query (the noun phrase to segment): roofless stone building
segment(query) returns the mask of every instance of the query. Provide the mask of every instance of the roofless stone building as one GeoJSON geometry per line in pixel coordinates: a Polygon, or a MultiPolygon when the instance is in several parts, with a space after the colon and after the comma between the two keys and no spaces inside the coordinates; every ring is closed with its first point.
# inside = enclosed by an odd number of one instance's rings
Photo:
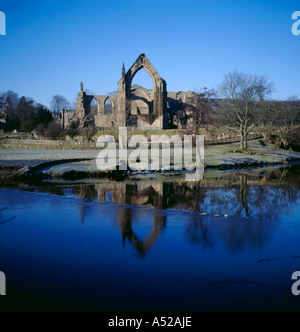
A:
{"type": "MultiPolygon", "coordinates": [[[[83,83],[81,83],[81,90],[78,96],[76,107],[76,113],[72,119],[79,121],[81,128],[92,125],[100,128],[117,128],[121,126],[133,127],[146,130],[153,129],[184,128],[189,126],[189,121],[183,118],[182,111],[188,106],[192,106],[194,92],[167,92],[167,86],[166,82],[159,74],[145,54],[141,54],[127,72],[123,63],[122,76],[118,82],[118,89],[115,95],[89,95],[84,90],[83,83]],[[153,90],[146,89],[138,85],[131,85],[136,74],[143,69],[150,75],[153,82],[153,90]]],[[[70,119],[63,122],[70,123],[70,119]]]]}

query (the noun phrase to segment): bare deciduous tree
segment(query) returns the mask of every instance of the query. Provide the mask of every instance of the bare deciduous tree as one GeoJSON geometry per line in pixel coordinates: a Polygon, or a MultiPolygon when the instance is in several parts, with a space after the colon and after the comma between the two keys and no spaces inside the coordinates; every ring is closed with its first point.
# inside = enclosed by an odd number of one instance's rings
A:
{"type": "Polygon", "coordinates": [[[88,127],[81,129],[80,133],[88,140],[86,141],[91,141],[92,138],[97,134],[98,130],[96,127],[93,126],[89,126],[91,127],[88,127]]]}
{"type": "Polygon", "coordinates": [[[78,119],[79,123],[78,128],[86,128],[92,126],[93,126],[94,120],[94,116],[91,114],[89,114],[84,117],[80,119],[78,119]]]}
{"type": "Polygon", "coordinates": [[[255,127],[261,124],[265,115],[265,98],[271,95],[274,90],[274,84],[268,80],[269,79],[262,75],[246,74],[236,70],[226,74],[223,81],[219,87],[219,95],[224,99],[222,104],[223,108],[223,118],[224,124],[231,126],[239,131],[241,138],[240,147],[243,151],[248,148],[248,135],[255,127]]]}
{"type": "Polygon", "coordinates": [[[70,108],[70,104],[67,99],[63,96],[59,95],[54,95],[51,102],[51,107],[54,113],[58,113],[61,112],[62,109],[67,108],[67,109],[70,108]]]}
{"type": "Polygon", "coordinates": [[[72,121],[68,127],[67,132],[67,133],[71,138],[72,140],[75,136],[79,135],[79,121],[74,121],[76,120],[72,121]]]}
{"type": "Polygon", "coordinates": [[[287,137],[286,137],[293,128],[300,123],[300,102],[295,100],[287,100],[289,101],[278,102],[276,103],[277,107],[272,118],[274,125],[279,128],[280,135],[280,139],[283,147],[287,147],[288,145],[287,137]]]}
{"type": "Polygon", "coordinates": [[[192,104],[193,104],[195,108],[194,115],[194,123],[198,129],[199,125],[200,126],[204,127],[214,122],[214,110],[217,105],[215,100],[216,94],[216,92],[205,87],[204,88],[198,91],[193,94],[192,104]]]}
{"type": "Polygon", "coordinates": [[[263,123],[263,125],[268,131],[268,133],[272,141],[279,139],[281,141],[277,143],[279,143],[282,148],[288,148],[289,146],[288,135],[290,139],[296,127],[300,125],[300,100],[295,100],[297,99],[294,95],[286,101],[270,101],[266,103],[265,116],[263,123]]]}

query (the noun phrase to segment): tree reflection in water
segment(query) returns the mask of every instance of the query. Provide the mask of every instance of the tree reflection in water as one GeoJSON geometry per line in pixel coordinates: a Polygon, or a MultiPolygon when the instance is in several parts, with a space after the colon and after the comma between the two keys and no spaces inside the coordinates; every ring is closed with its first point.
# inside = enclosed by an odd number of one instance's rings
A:
{"type": "MultiPolygon", "coordinates": [[[[300,166],[294,166],[263,171],[254,171],[237,174],[224,175],[217,177],[207,177],[199,183],[177,181],[173,182],[153,181],[143,181],[135,183],[126,182],[120,183],[102,183],[94,185],[71,186],[71,192],[81,199],[102,202],[118,203],[118,227],[122,235],[124,245],[127,240],[137,251],[142,256],[154,245],[162,231],[167,227],[168,214],[162,213],[162,210],[186,210],[192,212],[189,216],[188,221],[185,225],[185,235],[192,245],[201,245],[204,249],[211,248],[217,243],[216,237],[222,238],[224,245],[234,251],[247,247],[262,247],[270,235],[270,227],[265,227],[265,222],[278,221],[282,215],[288,214],[291,208],[296,205],[299,198],[300,166]],[[133,223],[135,212],[137,206],[147,206],[155,209],[152,214],[152,229],[148,229],[149,235],[144,239],[139,238],[134,230],[133,223]],[[226,214],[230,218],[223,218],[226,214]],[[219,218],[213,217],[219,214],[219,218]]],[[[49,192],[61,195],[64,191],[69,192],[70,188],[48,188],[49,192]]],[[[79,211],[82,223],[84,223],[87,204],[82,204],[79,211]]],[[[47,191],[44,187],[40,191],[47,191]]]]}
{"type": "Polygon", "coordinates": [[[267,173],[263,176],[253,176],[246,174],[235,175],[233,179],[230,177],[232,182],[226,184],[226,188],[212,190],[210,189],[205,192],[206,199],[202,202],[201,207],[202,211],[206,211],[211,215],[217,214],[221,216],[225,214],[232,216],[230,219],[224,218],[210,218],[198,216],[194,216],[188,224],[185,231],[186,236],[192,244],[200,245],[205,249],[214,247],[216,237],[222,238],[225,247],[234,252],[248,247],[255,248],[261,248],[271,235],[271,228],[266,225],[266,222],[274,221],[278,221],[282,215],[287,215],[292,207],[296,205],[299,198],[299,167],[290,167],[292,168],[280,169],[275,172],[267,173]]]}
{"type": "MultiPolygon", "coordinates": [[[[279,170],[275,172],[268,173],[262,176],[255,176],[247,174],[234,175],[234,179],[230,177],[231,183],[226,184],[226,188],[206,191],[206,199],[204,204],[202,204],[202,209],[209,213],[224,215],[225,214],[242,218],[254,218],[263,221],[275,221],[279,219],[281,215],[289,213],[289,208],[297,202],[299,189],[299,183],[296,178],[291,182],[287,177],[288,169],[279,170]]],[[[289,172],[293,172],[294,168],[290,168],[289,172]]]]}

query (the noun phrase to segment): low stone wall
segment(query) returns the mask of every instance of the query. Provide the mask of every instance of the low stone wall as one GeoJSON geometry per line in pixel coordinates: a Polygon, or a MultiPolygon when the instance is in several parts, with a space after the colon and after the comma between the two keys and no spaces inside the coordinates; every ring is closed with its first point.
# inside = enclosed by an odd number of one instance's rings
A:
{"type": "Polygon", "coordinates": [[[96,143],[94,142],[85,142],[67,141],[63,141],[41,140],[22,140],[8,139],[3,142],[4,149],[5,148],[9,148],[32,149],[74,149],[91,150],[95,150],[96,148],[96,143]]]}
{"type": "MultiPolygon", "coordinates": [[[[58,149],[73,150],[71,149],[78,150],[97,150],[96,142],[90,142],[68,141],[63,141],[41,140],[34,140],[26,139],[22,140],[12,139],[5,139],[1,145],[5,148],[30,149],[58,149]]],[[[239,142],[240,137],[232,137],[230,138],[224,138],[212,140],[206,140],[205,143],[206,146],[235,143],[239,142]]],[[[258,139],[263,138],[263,135],[259,133],[249,134],[248,140],[254,140],[258,139]]],[[[148,144],[152,143],[148,138],[148,144]]],[[[144,147],[147,148],[147,146],[144,147]]]]}

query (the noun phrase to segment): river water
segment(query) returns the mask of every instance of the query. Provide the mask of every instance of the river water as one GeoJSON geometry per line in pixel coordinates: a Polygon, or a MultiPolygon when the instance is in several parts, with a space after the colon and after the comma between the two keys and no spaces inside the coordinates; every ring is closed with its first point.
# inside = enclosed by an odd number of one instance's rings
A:
{"type": "Polygon", "coordinates": [[[7,294],[5,302],[1,302],[1,311],[10,310],[150,311],[247,311],[300,310],[300,298],[291,293],[293,271],[300,271],[300,166],[290,166],[285,168],[269,168],[239,172],[214,172],[206,174],[205,179],[199,183],[184,183],[184,178],[147,180],[137,182],[51,183],[34,186],[20,185],[16,187],[0,188],[0,270],[6,274],[7,284],[7,294]]]}

